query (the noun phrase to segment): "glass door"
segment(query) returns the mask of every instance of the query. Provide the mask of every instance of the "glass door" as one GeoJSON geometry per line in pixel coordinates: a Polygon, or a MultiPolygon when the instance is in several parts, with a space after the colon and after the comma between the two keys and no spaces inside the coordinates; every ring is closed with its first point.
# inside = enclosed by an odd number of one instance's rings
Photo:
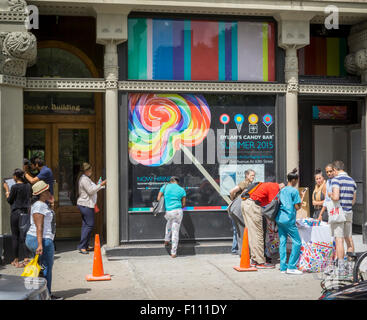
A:
{"type": "MultiPolygon", "coordinates": [[[[80,213],[76,205],[78,194],[78,178],[80,166],[83,162],[88,162],[93,166],[95,172],[95,124],[91,123],[27,123],[24,127],[24,157],[30,159],[34,156],[39,156],[45,159],[46,165],[52,169],[55,181],[54,189],[56,220],[57,227],[56,238],[76,238],[80,237],[81,218],[80,213]]],[[[96,177],[92,176],[93,181],[96,181],[96,177]]],[[[32,174],[36,175],[39,173],[35,172],[32,174]]]]}
{"type": "MultiPolygon", "coordinates": [[[[95,169],[95,130],[93,124],[53,124],[53,137],[57,138],[52,142],[52,165],[57,183],[55,190],[55,207],[57,216],[57,238],[74,238],[80,236],[81,219],[79,211],[76,205],[78,196],[78,180],[80,169],[80,165],[84,162],[89,162],[95,169]]],[[[91,177],[95,182],[95,176],[91,177]]]]}
{"type": "Polygon", "coordinates": [[[41,156],[45,160],[47,165],[51,167],[51,139],[52,129],[50,124],[24,124],[24,157],[30,160],[34,156],[41,156]]]}

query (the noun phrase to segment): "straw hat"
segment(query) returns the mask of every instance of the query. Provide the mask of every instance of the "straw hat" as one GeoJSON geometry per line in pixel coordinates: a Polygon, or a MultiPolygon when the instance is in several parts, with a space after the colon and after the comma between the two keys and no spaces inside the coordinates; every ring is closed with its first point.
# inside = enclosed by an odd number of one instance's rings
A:
{"type": "Polygon", "coordinates": [[[44,181],[41,180],[37,182],[32,186],[33,194],[34,195],[38,195],[49,189],[49,185],[44,182],[44,181]]]}

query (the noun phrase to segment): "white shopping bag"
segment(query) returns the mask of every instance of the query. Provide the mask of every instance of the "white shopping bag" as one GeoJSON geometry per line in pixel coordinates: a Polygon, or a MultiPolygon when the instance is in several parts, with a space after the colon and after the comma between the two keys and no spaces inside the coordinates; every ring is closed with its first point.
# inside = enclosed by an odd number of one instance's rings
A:
{"type": "Polygon", "coordinates": [[[326,202],[326,205],[328,213],[328,223],[338,223],[345,222],[346,220],[344,212],[341,206],[339,201],[333,201],[331,200],[326,202]]]}

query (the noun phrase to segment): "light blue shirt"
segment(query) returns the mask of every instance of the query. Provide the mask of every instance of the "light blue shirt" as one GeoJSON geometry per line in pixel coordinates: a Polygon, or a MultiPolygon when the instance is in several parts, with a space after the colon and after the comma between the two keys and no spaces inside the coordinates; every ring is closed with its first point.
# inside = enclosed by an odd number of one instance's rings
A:
{"type": "Polygon", "coordinates": [[[327,207],[326,203],[332,200],[330,198],[328,195],[330,193],[332,193],[332,179],[328,179],[326,183],[326,193],[325,198],[323,203],[323,207],[327,207]]]}
{"type": "Polygon", "coordinates": [[[301,198],[299,194],[299,192],[296,188],[289,186],[287,186],[280,191],[280,209],[276,219],[277,224],[278,222],[282,224],[293,222],[295,223],[296,217],[296,213],[295,204],[297,204],[301,203],[301,198]]]}
{"type": "Polygon", "coordinates": [[[186,197],[186,193],[184,189],[177,184],[173,183],[170,183],[165,186],[167,187],[161,187],[160,192],[163,192],[165,201],[165,205],[166,211],[171,211],[177,209],[182,209],[182,203],[181,201],[183,197],[186,197]]]}

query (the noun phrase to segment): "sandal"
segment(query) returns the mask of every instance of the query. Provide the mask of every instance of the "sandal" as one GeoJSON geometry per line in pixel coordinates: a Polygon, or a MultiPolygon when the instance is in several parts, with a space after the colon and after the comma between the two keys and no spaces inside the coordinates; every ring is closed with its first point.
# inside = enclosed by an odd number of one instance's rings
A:
{"type": "Polygon", "coordinates": [[[79,249],[79,253],[84,254],[89,254],[89,252],[85,249],[79,249]]]}
{"type": "Polygon", "coordinates": [[[17,263],[19,264],[15,267],[20,268],[24,268],[28,263],[25,261],[20,262],[22,263],[17,263]]]}
{"type": "Polygon", "coordinates": [[[11,265],[15,266],[13,267],[18,267],[19,263],[19,261],[17,261],[13,260],[11,263],[11,265]]]}

